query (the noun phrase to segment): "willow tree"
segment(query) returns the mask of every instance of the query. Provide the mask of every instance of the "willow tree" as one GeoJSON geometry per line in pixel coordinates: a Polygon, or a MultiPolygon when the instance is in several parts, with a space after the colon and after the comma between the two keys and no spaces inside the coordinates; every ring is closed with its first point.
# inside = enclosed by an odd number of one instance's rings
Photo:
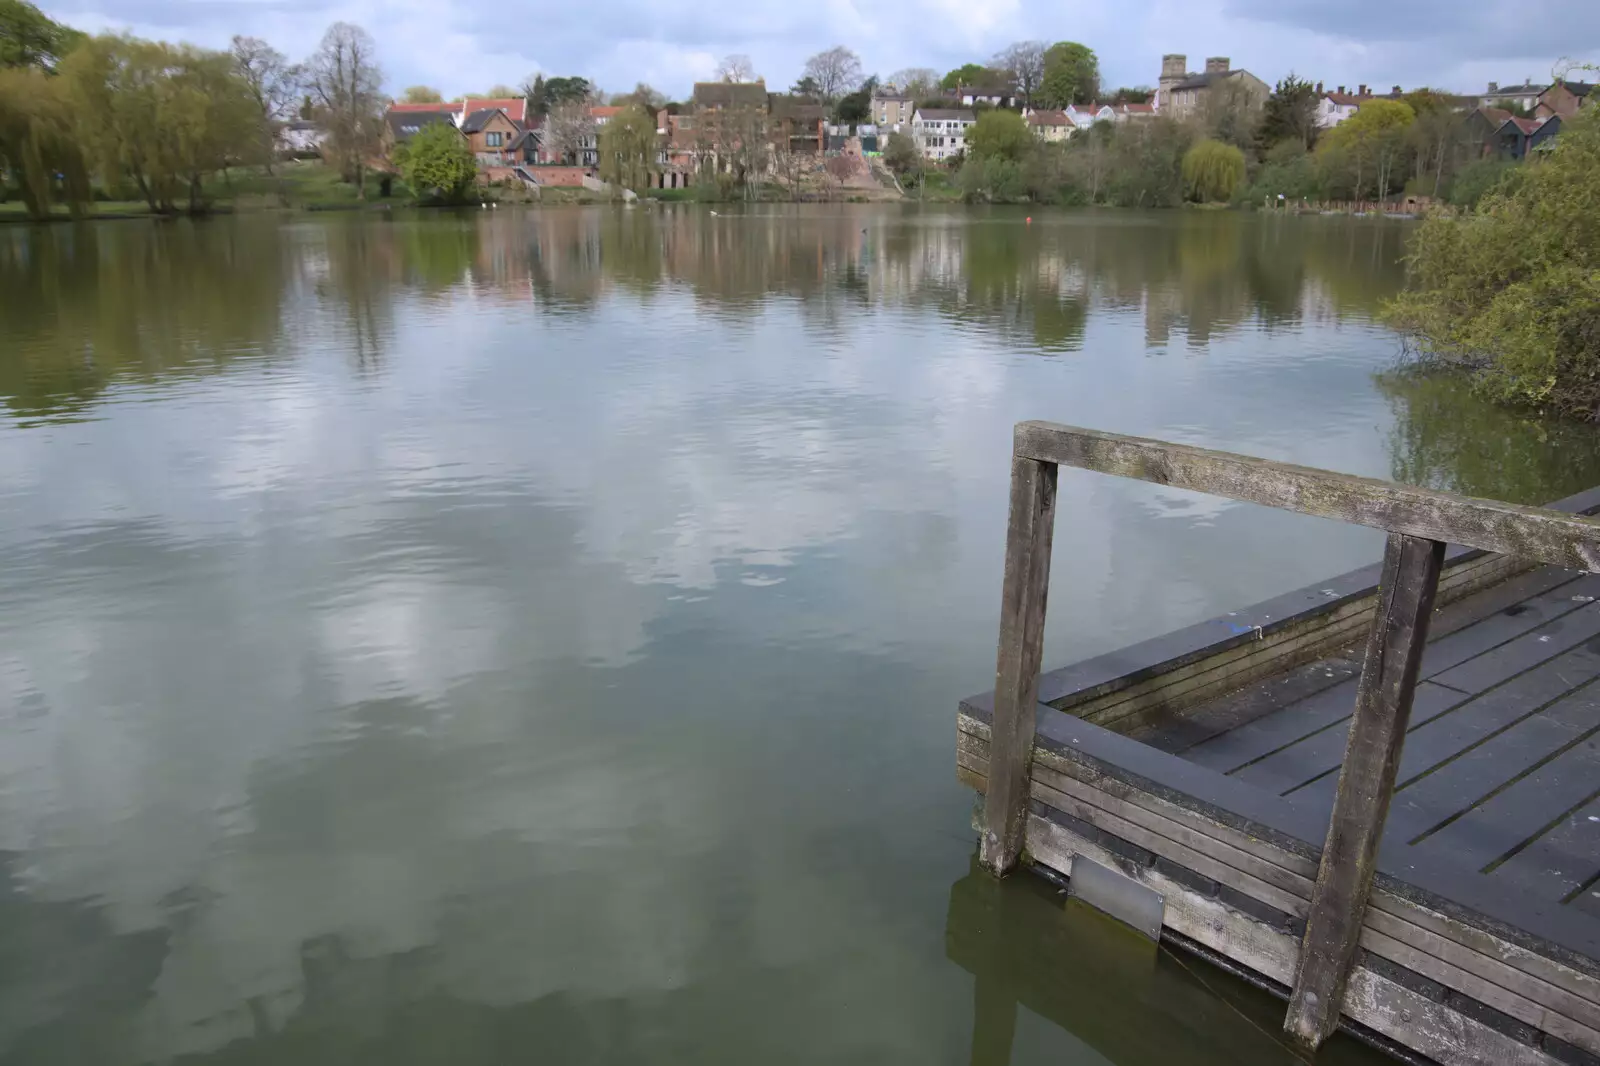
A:
{"type": "Polygon", "coordinates": [[[598,141],[600,172],[602,179],[625,188],[637,189],[648,186],[651,175],[655,173],[659,151],[656,121],[643,107],[631,105],[614,115],[600,131],[598,141]]]}
{"type": "Polygon", "coordinates": [[[238,77],[229,54],[142,40],[124,35],[102,35],[75,49],[61,65],[61,78],[71,102],[78,136],[93,152],[91,160],[108,184],[131,183],[153,212],[174,212],[179,197],[186,195],[190,212],[203,209],[205,178],[259,152],[262,117],[248,86],[238,77]]]}
{"type": "Polygon", "coordinates": [[[1247,163],[1241,150],[1232,145],[1209,139],[1197,142],[1183,157],[1182,174],[1187,191],[1192,198],[1201,202],[1226,202],[1244,181],[1247,163]]]}
{"type": "Polygon", "coordinates": [[[20,179],[22,197],[30,217],[42,219],[48,216],[58,191],[53,175],[61,174],[60,195],[76,218],[92,200],[88,171],[74,131],[71,106],[60,80],[39,68],[15,67],[0,70],[0,172],[13,171],[20,179]]]}

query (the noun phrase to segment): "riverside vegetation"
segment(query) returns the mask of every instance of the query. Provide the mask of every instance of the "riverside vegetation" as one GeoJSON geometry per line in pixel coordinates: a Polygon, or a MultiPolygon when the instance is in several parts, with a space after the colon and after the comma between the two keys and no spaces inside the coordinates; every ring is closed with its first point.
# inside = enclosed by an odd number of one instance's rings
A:
{"type": "Polygon", "coordinates": [[[1551,149],[1486,192],[1470,215],[1428,218],[1414,235],[1409,254],[1412,288],[1387,304],[1388,322],[1405,332],[1423,357],[1468,369],[1482,392],[1502,402],[1600,422],[1600,121],[1591,107],[1570,121],[1551,149]]]}
{"type": "Polygon", "coordinates": [[[1333,201],[1370,202],[1410,192],[1469,209],[1519,164],[1481,157],[1481,143],[1464,134],[1462,119],[1447,94],[1424,87],[1396,100],[1374,99],[1338,126],[1323,131],[1316,126],[1317,95],[1313,85],[1291,74],[1258,106],[1240,86],[1224,86],[1208,94],[1206,105],[1187,122],[1160,116],[1117,123],[1100,122],[1060,143],[1034,138],[1020,114],[983,108],[969,133],[967,154],[944,166],[923,160],[909,135],[891,135],[884,160],[909,185],[934,195],[945,189],[969,202],[1021,202],[1134,207],[1175,207],[1187,202],[1250,205],[1333,201]]]}

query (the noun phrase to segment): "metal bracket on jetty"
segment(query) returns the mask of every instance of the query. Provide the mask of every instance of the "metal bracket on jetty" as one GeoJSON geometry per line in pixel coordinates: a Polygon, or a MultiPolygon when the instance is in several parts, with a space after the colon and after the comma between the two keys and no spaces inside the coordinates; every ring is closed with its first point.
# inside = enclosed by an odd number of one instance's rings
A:
{"type": "Polygon", "coordinates": [[[1135,925],[1238,969],[1287,999],[1286,1034],[1312,1052],[1339,1027],[1440,1063],[1600,1064],[1600,603],[1600,489],[1541,508],[1484,500],[1170,443],[1039,422],[1016,426],[995,691],[961,702],[957,756],[959,777],[984,794],[978,858],[995,875],[1026,862],[1083,883],[1074,893],[1135,925]],[[1064,465],[1385,530],[1382,564],[1090,661],[1040,674],[1059,466],[1064,465]]]}

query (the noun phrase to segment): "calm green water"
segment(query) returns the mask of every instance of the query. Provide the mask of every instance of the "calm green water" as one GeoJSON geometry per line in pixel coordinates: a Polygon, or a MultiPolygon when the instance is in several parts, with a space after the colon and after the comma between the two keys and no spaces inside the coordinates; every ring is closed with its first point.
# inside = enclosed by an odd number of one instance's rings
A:
{"type": "MultiPolygon", "coordinates": [[[[1403,224],[1194,214],[993,214],[846,207],[714,217],[698,209],[495,211],[449,216],[0,228],[0,1063],[662,1063],[1287,1063],[1271,1036],[1283,1008],[1207,969],[1157,953],[1023,878],[998,887],[971,874],[970,796],[954,780],[954,704],[992,678],[1011,424],[1037,416],[1524,501],[1548,500],[1600,481],[1596,435],[1485,410],[1450,381],[1384,376],[1399,347],[1370,316],[1399,282],[1403,224]],[[971,967],[1007,975],[977,992],[971,967]]],[[[1086,657],[1375,560],[1379,545],[1367,532],[1064,471],[1048,647],[1051,664],[1086,657]]]]}

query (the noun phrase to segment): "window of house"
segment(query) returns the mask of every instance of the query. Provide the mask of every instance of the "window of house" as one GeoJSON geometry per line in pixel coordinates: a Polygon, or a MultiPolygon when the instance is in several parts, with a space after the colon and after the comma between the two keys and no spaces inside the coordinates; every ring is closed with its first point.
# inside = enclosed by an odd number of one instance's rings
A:
{"type": "Polygon", "coordinates": [[[490,132],[486,134],[486,143],[488,147],[494,148],[502,146],[503,133],[497,132],[490,132]]]}

